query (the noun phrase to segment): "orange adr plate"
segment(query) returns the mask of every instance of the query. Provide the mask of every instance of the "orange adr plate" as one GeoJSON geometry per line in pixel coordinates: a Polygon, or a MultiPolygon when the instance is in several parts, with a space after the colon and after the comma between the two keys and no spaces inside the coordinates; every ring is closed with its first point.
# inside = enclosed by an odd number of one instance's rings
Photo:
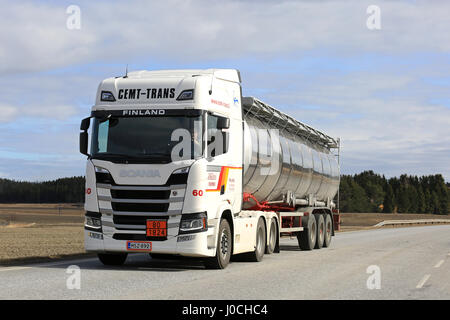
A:
{"type": "Polygon", "coordinates": [[[166,237],[167,235],[167,220],[147,220],[146,225],[146,235],[149,237],[166,237]]]}

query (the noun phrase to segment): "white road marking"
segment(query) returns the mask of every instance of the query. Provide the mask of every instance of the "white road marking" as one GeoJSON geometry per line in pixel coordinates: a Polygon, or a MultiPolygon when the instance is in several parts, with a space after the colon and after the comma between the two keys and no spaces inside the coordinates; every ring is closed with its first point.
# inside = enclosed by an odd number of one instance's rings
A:
{"type": "Polygon", "coordinates": [[[33,265],[33,267],[48,267],[60,265],[64,265],[65,264],[70,265],[75,264],[81,262],[95,261],[99,259],[96,258],[91,258],[87,259],[83,259],[73,260],[61,261],[49,263],[44,263],[33,265]]]}
{"type": "Polygon", "coordinates": [[[28,269],[32,267],[6,267],[4,268],[0,268],[0,272],[7,271],[12,271],[17,270],[28,269]]]}
{"type": "Polygon", "coordinates": [[[444,262],[444,260],[442,260],[438,262],[434,267],[435,268],[439,268],[444,262]]]}
{"type": "Polygon", "coordinates": [[[423,286],[430,277],[432,275],[428,274],[427,275],[426,274],[418,284],[416,287],[418,289],[422,288],[423,286]]]}
{"type": "Polygon", "coordinates": [[[36,268],[41,267],[49,267],[61,265],[66,265],[64,264],[70,265],[75,264],[81,262],[85,262],[97,260],[97,258],[92,258],[88,259],[82,259],[74,260],[62,261],[47,263],[34,264],[29,266],[6,267],[0,267],[0,272],[7,271],[12,271],[28,269],[36,268]]]}

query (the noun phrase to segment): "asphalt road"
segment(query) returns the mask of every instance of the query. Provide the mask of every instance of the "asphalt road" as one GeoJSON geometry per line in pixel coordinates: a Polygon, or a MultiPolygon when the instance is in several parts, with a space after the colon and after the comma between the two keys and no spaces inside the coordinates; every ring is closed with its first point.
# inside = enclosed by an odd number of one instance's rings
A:
{"type": "MultiPolygon", "coordinates": [[[[282,253],[265,256],[261,263],[243,262],[234,262],[224,270],[205,270],[200,262],[189,260],[166,260],[152,259],[146,254],[130,255],[123,267],[104,267],[96,258],[0,268],[0,299],[238,299],[446,299],[450,299],[450,225],[384,229],[341,233],[334,237],[330,248],[310,251],[299,251],[296,239],[282,239],[282,253]],[[70,276],[66,268],[71,265],[77,265],[80,269],[80,289],[67,289],[67,282],[70,276]]],[[[72,285],[78,282],[68,281],[72,285]]]]}

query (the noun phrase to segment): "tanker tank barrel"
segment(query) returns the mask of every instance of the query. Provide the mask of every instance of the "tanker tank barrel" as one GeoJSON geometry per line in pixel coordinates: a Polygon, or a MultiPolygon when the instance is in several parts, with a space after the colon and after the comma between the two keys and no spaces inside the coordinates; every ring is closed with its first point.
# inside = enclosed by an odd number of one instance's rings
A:
{"type": "Polygon", "coordinates": [[[260,202],[278,203],[286,199],[288,194],[292,195],[293,200],[289,202],[298,205],[331,205],[339,187],[339,164],[331,150],[339,147],[339,139],[335,139],[297,120],[277,109],[253,97],[243,97],[242,101],[244,120],[244,192],[251,194],[260,202]]]}

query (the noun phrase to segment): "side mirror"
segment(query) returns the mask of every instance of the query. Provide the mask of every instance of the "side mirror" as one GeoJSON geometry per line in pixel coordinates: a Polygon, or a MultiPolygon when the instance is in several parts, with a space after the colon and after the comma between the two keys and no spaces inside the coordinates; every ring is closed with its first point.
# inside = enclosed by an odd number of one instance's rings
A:
{"type": "Polygon", "coordinates": [[[88,151],[88,135],[87,130],[89,129],[90,125],[90,117],[86,118],[84,118],[81,122],[80,129],[83,132],[80,132],[79,143],[79,147],[80,153],[85,154],[83,155],[89,156],[88,151]]]}
{"type": "Polygon", "coordinates": [[[79,145],[80,153],[81,153],[87,156],[89,156],[88,151],[88,133],[85,131],[81,132],[80,133],[79,141],[79,145]]]}
{"type": "Polygon", "coordinates": [[[228,118],[223,117],[219,117],[217,121],[217,128],[220,129],[229,129],[230,125],[230,119],[228,118]]]}
{"type": "Polygon", "coordinates": [[[90,117],[86,118],[85,118],[81,121],[80,130],[85,131],[87,131],[89,129],[90,125],[90,117]]]}

